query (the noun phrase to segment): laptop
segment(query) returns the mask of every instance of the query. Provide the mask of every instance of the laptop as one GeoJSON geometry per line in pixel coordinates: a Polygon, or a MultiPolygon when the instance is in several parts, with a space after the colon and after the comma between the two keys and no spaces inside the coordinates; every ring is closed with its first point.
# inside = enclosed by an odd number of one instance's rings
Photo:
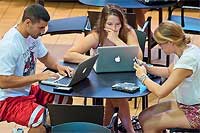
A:
{"type": "Polygon", "coordinates": [[[55,86],[62,87],[70,87],[74,85],[87,77],[91,71],[93,67],[98,56],[98,55],[95,56],[90,58],[86,60],[78,65],[76,70],[74,74],[71,78],[67,76],[61,76],[57,79],[56,80],[52,79],[44,80],[40,82],[43,84],[55,86]]]}
{"type": "Polygon", "coordinates": [[[133,64],[134,66],[134,58],[137,57],[138,51],[138,46],[109,46],[105,47],[99,47],[97,50],[97,54],[98,52],[99,56],[94,66],[94,69],[96,73],[113,72],[123,72],[134,71],[133,64]]]}
{"type": "Polygon", "coordinates": [[[178,1],[180,0],[137,0],[140,2],[146,5],[159,5],[173,3],[178,1]]]}

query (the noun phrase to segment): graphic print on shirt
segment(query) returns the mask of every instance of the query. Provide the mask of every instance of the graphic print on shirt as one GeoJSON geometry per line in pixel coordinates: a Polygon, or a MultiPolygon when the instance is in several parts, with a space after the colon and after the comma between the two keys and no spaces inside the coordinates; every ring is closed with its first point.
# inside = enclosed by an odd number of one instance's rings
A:
{"type": "Polygon", "coordinates": [[[25,60],[25,64],[23,74],[23,76],[27,76],[32,74],[33,72],[34,74],[35,66],[35,60],[34,53],[30,51],[30,56],[25,60]]]}
{"type": "Polygon", "coordinates": [[[36,46],[36,45],[35,43],[32,47],[28,47],[30,48],[23,54],[24,60],[24,65],[23,76],[27,76],[33,74],[35,71],[36,59],[34,55],[34,52],[32,52],[36,46]]]}

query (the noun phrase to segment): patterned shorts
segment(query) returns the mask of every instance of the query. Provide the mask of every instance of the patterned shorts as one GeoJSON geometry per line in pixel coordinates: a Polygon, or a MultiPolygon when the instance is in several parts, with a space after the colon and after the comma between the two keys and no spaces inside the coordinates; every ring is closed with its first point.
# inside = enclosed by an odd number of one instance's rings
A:
{"type": "Polygon", "coordinates": [[[194,128],[199,129],[200,127],[200,104],[192,105],[186,105],[178,103],[178,107],[184,112],[188,120],[191,127],[194,128]]]}

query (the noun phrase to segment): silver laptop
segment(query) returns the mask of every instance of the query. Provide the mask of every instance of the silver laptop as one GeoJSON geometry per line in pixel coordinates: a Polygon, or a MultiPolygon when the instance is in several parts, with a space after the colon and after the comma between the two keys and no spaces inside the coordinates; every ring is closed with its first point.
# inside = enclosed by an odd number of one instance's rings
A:
{"type": "Polygon", "coordinates": [[[97,50],[97,54],[98,52],[99,56],[94,66],[94,69],[96,73],[111,72],[119,72],[134,71],[133,66],[134,62],[134,58],[137,57],[138,51],[138,46],[109,46],[105,47],[99,47],[97,50]]]}
{"type": "Polygon", "coordinates": [[[90,58],[86,60],[78,65],[76,70],[74,74],[70,79],[70,77],[62,76],[61,76],[57,79],[56,80],[52,79],[44,80],[40,82],[43,84],[52,85],[52,86],[69,87],[75,85],[75,84],[84,79],[88,76],[92,69],[98,56],[98,55],[95,56],[90,58]]]}

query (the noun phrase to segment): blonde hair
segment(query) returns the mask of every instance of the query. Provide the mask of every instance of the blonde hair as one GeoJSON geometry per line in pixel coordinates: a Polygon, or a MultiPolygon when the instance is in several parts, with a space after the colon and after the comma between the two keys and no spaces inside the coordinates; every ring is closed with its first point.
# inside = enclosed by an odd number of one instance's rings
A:
{"type": "Polygon", "coordinates": [[[191,40],[189,36],[186,36],[181,26],[175,23],[176,22],[168,21],[164,21],[166,22],[162,22],[159,26],[154,32],[154,38],[157,43],[161,44],[169,42],[171,42],[180,47],[184,46],[189,43],[191,42],[191,40]]]}

